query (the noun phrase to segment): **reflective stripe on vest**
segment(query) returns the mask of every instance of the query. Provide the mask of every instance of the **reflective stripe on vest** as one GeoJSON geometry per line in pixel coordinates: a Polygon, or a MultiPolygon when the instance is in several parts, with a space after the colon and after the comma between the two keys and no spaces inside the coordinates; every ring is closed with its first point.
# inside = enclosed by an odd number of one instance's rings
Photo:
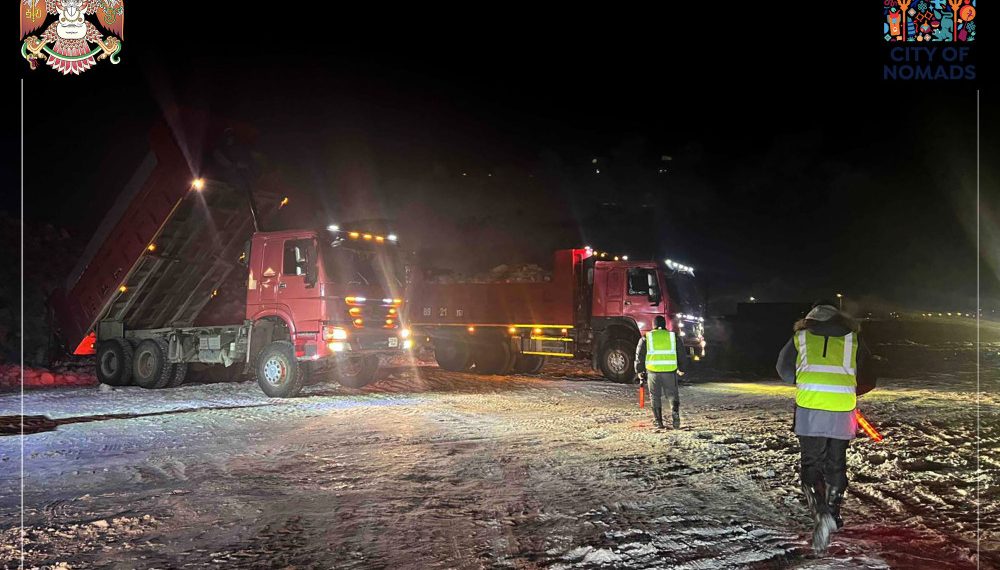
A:
{"type": "Polygon", "coordinates": [[[645,366],[647,371],[654,372],[672,372],[678,370],[675,337],[673,332],[661,329],[657,329],[647,332],[646,337],[646,347],[645,366]]]}
{"type": "Polygon", "coordinates": [[[826,337],[804,330],[796,333],[795,341],[798,352],[796,363],[796,402],[799,407],[837,412],[854,410],[856,406],[856,362],[857,344],[854,332],[841,337],[826,337]]]}

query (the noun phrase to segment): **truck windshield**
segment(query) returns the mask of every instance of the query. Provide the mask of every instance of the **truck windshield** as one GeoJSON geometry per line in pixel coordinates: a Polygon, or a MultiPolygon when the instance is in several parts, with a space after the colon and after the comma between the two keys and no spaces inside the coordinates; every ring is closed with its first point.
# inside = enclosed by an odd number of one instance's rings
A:
{"type": "Polygon", "coordinates": [[[705,306],[703,298],[694,276],[681,273],[675,273],[667,276],[667,286],[668,292],[672,300],[679,305],[679,312],[703,316],[705,306]]]}
{"type": "Polygon", "coordinates": [[[384,292],[396,294],[403,289],[403,267],[395,246],[367,246],[333,242],[322,247],[323,262],[328,278],[335,283],[367,287],[372,286],[381,288],[384,292]]]}

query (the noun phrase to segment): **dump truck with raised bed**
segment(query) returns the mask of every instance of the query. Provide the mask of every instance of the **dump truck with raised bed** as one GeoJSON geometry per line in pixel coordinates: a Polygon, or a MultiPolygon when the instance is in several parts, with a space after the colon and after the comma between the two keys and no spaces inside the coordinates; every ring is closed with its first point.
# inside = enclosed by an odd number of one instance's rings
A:
{"type": "Polygon", "coordinates": [[[94,235],[64,287],[52,295],[51,304],[58,335],[74,355],[96,354],[97,377],[104,384],[164,388],[182,384],[190,366],[220,367],[254,375],[262,390],[271,397],[289,397],[330,374],[343,384],[357,388],[373,381],[381,356],[398,354],[406,348],[408,332],[399,325],[403,284],[399,274],[385,268],[398,267],[395,237],[335,229],[328,227],[264,232],[263,221],[288,201],[280,182],[253,150],[253,131],[195,113],[184,113],[153,126],[149,151],[94,235]],[[229,324],[203,324],[198,317],[213,301],[220,285],[235,277],[246,289],[229,324]]]}
{"type": "Polygon", "coordinates": [[[670,329],[677,331],[687,351],[697,360],[705,355],[703,305],[681,304],[681,292],[692,290],[693,268],[674,262],[635,261],[586,248],[555,251],[552,278],[541,282],[439,283],[423,279],[418,273],[412,281],[407,299],[407,323],[419,348],[432,347],[439,366],[452,371],[474,371],[487,374],[534,373],[541,369],[547,357],[590,359],[593,368],[612,381],[625,382],[634,378],[634,361],[637,343],[642,334],[652,328],[655,316],[665,316],[670,329]]]}

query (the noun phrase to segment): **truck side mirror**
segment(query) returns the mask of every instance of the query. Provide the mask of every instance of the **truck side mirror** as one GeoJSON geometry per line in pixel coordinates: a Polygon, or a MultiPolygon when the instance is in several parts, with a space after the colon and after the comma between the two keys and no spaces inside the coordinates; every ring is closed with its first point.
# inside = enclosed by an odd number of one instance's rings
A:
{"type": "Polygon", "coordinates": [[[657,279],[657,273],[654,271],[647,271],[648,299],[650,303],[655,305],[660,303],[661,299],[662,299],[660,290],[657,279]]]}
{"type": "Polygon", "coordinates": [[[245,267],[249,266],[250,259],[251,245],[251,241],[247,240],[244,244],[243,248],[240,255],[237,262],[245,267]]]}
{"type": "Polygon", "coordinates": [[[315,242],[311,242],[306,251],[305,270],[305,277],[304,281],[307,288],[310,288],[315,286],[318,280],[317,248],[315,242]]]}

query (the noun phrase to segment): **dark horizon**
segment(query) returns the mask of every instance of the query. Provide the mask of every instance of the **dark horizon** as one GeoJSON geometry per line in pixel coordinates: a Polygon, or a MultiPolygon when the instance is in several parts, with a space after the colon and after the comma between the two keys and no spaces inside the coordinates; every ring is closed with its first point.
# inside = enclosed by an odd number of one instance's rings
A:
{"type": "MultiPolygon", "coordinates": [[[[89,236],[142,155],[145,131],[165,105],[201,107],[256,127],[261,149],[296,191],[286,224],[373,219],[389,219],[402,241],[441,265],[470,273],[508,262],[548,263],[552,249],[586,245],[637,256],[671,256],[694,266],[712,297],[734,303],[752,295],[762,301],[805,301],[839,292],[869,305],[916,310],[972,310],[976,295],[975,221],[976,95],[968,86],[887,84],[879,79],[879,42],[832,45],[760,41],[720,53],[696,53],[684,37],[659,46],[655,35],[618,44],[565,45],[575,37],[549,36],[546,43],[463,50],[435,43],[378,52],[350,48],[355,36],[348,34],[317,53],[305,46],[295,58],[279,48],[246,54],[235,30],[221,31],[198,52],[165,53],[137,9],[120,66],[102,65],[75,79],[25,70],[25,148],[45,149],[66,118],[59,110],[70,98],[85,96],[87,111],[73,120],[79,136],[54,143],[71,147],[78,178],[50,166],[51,156],[41,151],[25,153],[26,218],[34,224],[52,223],[83,239],[89,236]]],[[[982,264],[983,309],[1000,303],[997,274],[982,264]]],[[[983,160],[982,188],[993,188],[989,161],[983,160]]],[[[740,31],[741,22],[722,20],[719,33],[740,31]]],[[[983,138],[981,156],[996,156],[996,145],[983,138]]],[[[996,113],[983,95],[983,124],[996,113]]]]}

